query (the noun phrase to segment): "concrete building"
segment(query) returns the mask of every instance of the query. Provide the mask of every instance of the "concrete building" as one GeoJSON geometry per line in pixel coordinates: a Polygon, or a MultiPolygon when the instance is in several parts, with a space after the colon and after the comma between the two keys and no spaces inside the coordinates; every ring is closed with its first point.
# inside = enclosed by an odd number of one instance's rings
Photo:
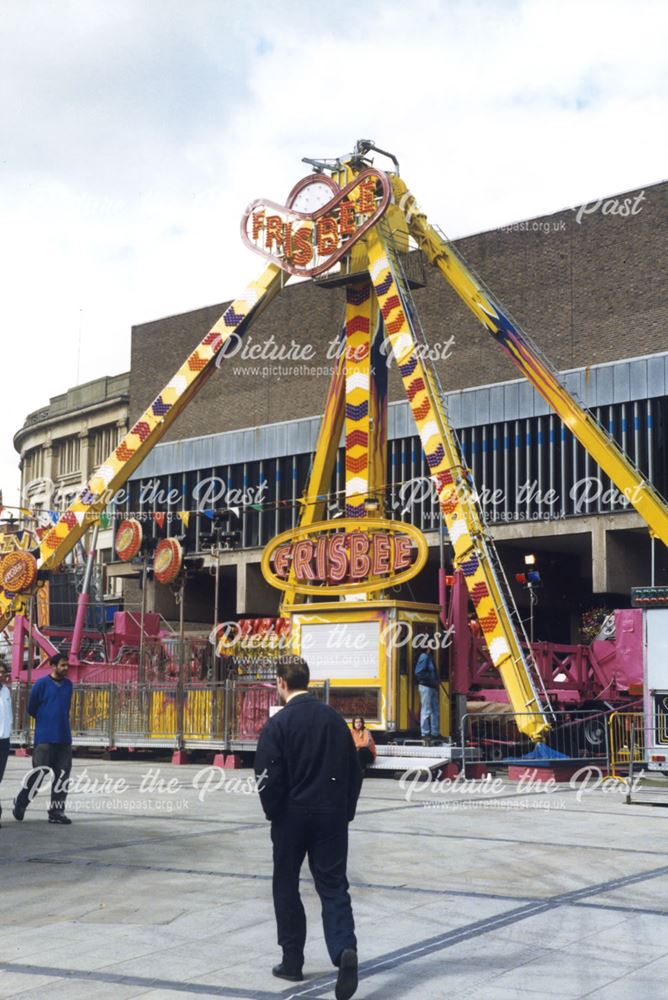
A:
{"type": "MultiPolygon", "coordinates": [[[[564,641],[574,638],[581,610],[594,604],[624,605],[633,584],[668,581],[664,546],[653,547],[639,517],[625,505],[585,452],[529,385],[516,379],[516,370],[436,272],[427,267],[423,287],[414,291],[415,302],[448,398],[448,409],[481,496],[485,517],[509,577],[523,568],[523,555],[534,551],[544,581],[536,619],[536,637],[564,641]]],[[[141,512],[193,510],[186,532],[177,517],[167,522],[166,533],[184,534],[187,552],[210,563],[210,520],[198,508],[242,506],[229,526],[239,532],[239,549],[222,555],[221,616],[275,613],[279,595],[266,586],[259,571],[261,549],[268,539],[296,521],[333,360],[333,347],[343,318],[343,290],[309,282],[287,287],[255,324],[134,475],[126,510],[141,512]],[[170,506],[163,498],[173,489],[179,496],[170,506]]],[[[666,274],[668,183],[623,194],[580,212],[569,210],[458,240],[458,249],[565,377],[567,382],[664,495],[668,492],[665,427],[668,416],[668,304],[666,274]]],[[[410,493],[426,468],[394,364],[390,368],[389,500],[393,516],[409,518],[428,534],[431,561],[411,586],[415,598],[435,600],[438,535],[435,503],[424,493],[410,493]]],[[[129,414],[133,422],[225,309],[227,302],[133,327],[129,414]]],[[[201,572],[191,586],[187,618],[211,621],[212,581],[201,572]]],[[[156,587],[151,601],[164,612],[171,597],[156,587]]],[[[339,461],[332,493],[341,488],[344,469],[339,461]]]]}
{"type": "MultiPolygon", "coordinates": [[[[72,388],[50,399],[49,404],[29,414],[22,427],[14,436],[14,445],[20,457],[22,505],[37,510],[60,512],[88,480],[93,470],[103,462],[128,430],[129,376],[127,372],[115,376],[103,377],[72,388]]],[[[112,560],[113,526],[100,532],[98,550],[99,563],[106,565],[112,560]]],[[[118,586],[114,579],[105,577],[105,591],[109,596],[118,594],[118,586]]]]}

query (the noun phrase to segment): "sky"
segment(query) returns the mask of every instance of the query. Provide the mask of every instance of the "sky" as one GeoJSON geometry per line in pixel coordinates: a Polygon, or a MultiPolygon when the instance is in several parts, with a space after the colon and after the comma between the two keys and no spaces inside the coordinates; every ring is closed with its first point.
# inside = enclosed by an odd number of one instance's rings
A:
{"type": "Polygon", "coordinates": [[[370,138],[399,157],[402,175],[431,219],[453,239],[666,180],[668,101],[668,4],[661,0],[414,0],[340,0],[330,5],[283,0],[2,0],[0,43],[0,312],[4,375],[0,397],[0,482],[6,503],[17,503],[19,472],[12,439],[28,414],[75,384],[129,370],[132,325],[234,298],[262,269],[262,261],[240,243],[239,224],[245,206],[259,196],[282,202],[297,179],[309,172],[300,157],[334,157],[351,151],[357,138],[370,138]]]}

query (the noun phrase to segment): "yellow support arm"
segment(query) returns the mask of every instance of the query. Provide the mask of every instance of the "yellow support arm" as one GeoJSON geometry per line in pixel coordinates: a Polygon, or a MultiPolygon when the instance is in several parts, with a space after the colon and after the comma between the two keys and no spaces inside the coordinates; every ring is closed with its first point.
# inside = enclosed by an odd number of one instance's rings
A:
{"type": "Polygon", "coordinates": [[[399,177],[391,176],[395,198],[404,211],[410,233],[431,263],[435,265],[471,311],[485,327],[591,456],[648,525],[651,534],[668,545],[668,504],[593,417],[570,394],[561,382],[557,373],[540,354],[535,346],[471,272],[452,244],[444,240],[428,222],[426,216],[418,208],[414,198],[399,177]]]}
{"type": "MultiPolygon", "coordinates": [[[[346,340],[342,335],[339,353],[330,383],[318,435],[313,463],[303,499],[303,505],[299,520],[299,527],[306,527],[325,518],[326,496],[329,492],[344,421],[344,411],[343,402],[345,394],[346,368],[346,340]]],[[[286,591],[280,606],[280,614],[285,616],[298,597],[297,589],[292,587],[286,591]]],[[[291,567],[289,582],[296,583],[294,572],[291,567]]]]}
{"type": "Polygon", "coordinates": [[[433,377],[421,359],[405,293],[390,243],[376,227],[368,233],[369,270],[389,338],[407,394],[453,549],[455,566],[462,569],[493,663],[499,671],[515,714],[518,728],[536,742],[550,729],[549,708],[531,653],[522,649],[523,630],[509,591],[504,593],[504,577],[496,559],[492,541],[486,537],[473,494],[473,485],[462,465],[458,447],[451,430],[433,377]]]}
{"type": "MultiPolygon", "coordinates": [[[[150,451],[161,439],[179,414],[216,369],[216,362],[231,336],[245,331],[282,286],[283,273],[277,265],[269,264],[259,279],[251,284],[242,295],[231,304],[106,460],[93,474],[90,480],[53,527],[42,539],[40,547],[40,569],[56,569],[150,451]]],[[[4,627],[14,615],[25,608],[26,595],[10,596],[3,592],[0,596],[0,628],[4,627]]]]}

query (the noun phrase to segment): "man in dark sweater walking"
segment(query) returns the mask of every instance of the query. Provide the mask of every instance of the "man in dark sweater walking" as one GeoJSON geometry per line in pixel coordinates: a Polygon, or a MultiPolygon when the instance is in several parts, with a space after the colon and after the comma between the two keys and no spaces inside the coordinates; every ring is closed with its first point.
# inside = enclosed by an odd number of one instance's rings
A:
{"type": "Polygon", "coordinates": [[[38,680],[32,688],[28,704],[28,712],[35,720],[34,747],[32,758],[33,769],[27,776],[14,803],[13,815],[17,821],[23,820],[26,809],[37,793],[43,779],[50,771],[52,775],[51,799],[48,817],[49,823],[69,825],[71,821],[65,814],[66,789],[72,765],[72,742],[70,724],[70,710],[73,687],[67,676],[69,665],[66,657],[60,653],[50,657],[51,673],[38,680]]]}
{"type": "Polygon", "coordinates": [[[277,662],[277,687],[280,701],[286,706],[269,720],[261,732],[254,761],[262,807],[271,824],[274,869],[273,892],[279,944],[283,951],[283,961],[272,970],[274,975],[292,981],[301,981],[306,935],[306,918],[299,892],[299,874],[306,854],[322,906],[322,917],[326,943],[331,960],[339,969],[335,993],[337,1000],[348,1000],[357,988],[357,948],[347,874],[348,824],[354,818],[362,777],[353,740],[345,721],[336,711],[308,694],[309,667],[301,657],[285,656],[277,662]]]}

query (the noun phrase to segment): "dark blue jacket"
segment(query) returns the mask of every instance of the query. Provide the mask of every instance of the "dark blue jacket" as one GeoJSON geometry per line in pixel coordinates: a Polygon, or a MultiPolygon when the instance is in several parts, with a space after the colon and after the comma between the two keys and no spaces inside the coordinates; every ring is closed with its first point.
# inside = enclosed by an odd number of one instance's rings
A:
{"type": "Polygon", "coordinates": [[[427,650],[420,653],[415,666],[415,677],[419,684],[431,688],[437,689],[439,686],[439,680],[437,670],[431,652],[427,650]]]}
{"type": "Polygon", "coordinates": [[[337,711],[308,694],[299,694],[290,700],[286,706],[266,723],[259,737],[254,766],[257,778],[266,770],[267,775],[260,787],[260,798],[267,820],[278,819],[288,806],[332,813],[351,821],[354,817],[362,779],[357,753],[349,728],[337,711]]]}
{"type": "Polygon", "coordinates": [[[57,683],[48,675],[39,679],[32,688],[28,704],[28,712],[35,720],[34,744],[49,743],[71,744],[70,711],[73,688],[71,681],[66,678],[57,683]]]}

